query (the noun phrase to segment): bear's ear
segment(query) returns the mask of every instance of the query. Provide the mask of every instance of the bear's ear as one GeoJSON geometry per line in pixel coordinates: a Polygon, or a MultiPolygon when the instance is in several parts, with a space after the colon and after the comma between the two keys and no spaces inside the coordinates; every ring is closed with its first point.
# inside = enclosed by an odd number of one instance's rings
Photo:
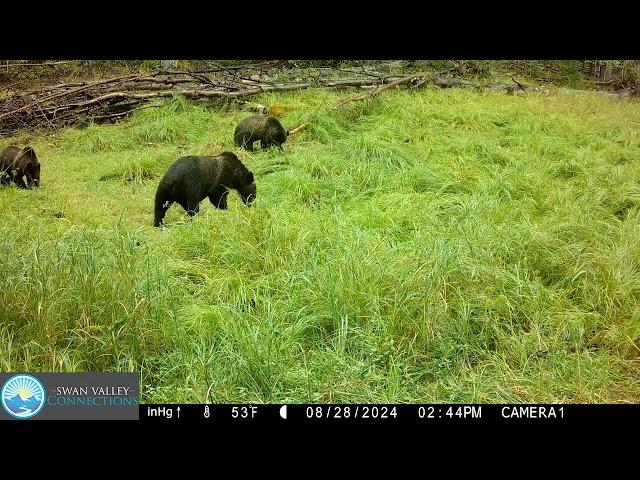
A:
{"type": "Polygon", "coordinates": [[[246,178],[248,180],[246,180],[248,184],[254,183],[254,177],[253,173],[249,171],[246,178]]]}
{"type": "Polygon", "coordinates": [[[32,147],[28,146],[24,148],[23,147],[22,153],[21,155],[32,159],[36,159],[36,155],[35,152],[32,147]]]}

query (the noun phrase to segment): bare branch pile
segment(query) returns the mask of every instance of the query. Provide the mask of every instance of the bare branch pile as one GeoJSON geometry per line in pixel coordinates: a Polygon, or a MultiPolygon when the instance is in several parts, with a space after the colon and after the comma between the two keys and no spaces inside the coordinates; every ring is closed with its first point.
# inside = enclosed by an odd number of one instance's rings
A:
{"type": "Polygon", "coordinates": [[[272,61],[254,64],[226,67],[220,66],[198,71],[160,70],[145,75],[131,75],[90,82],[65,83],[19,92],[0,98],[0,135],[9,135],[23,129],[29,130],[39,127],[57,128],[91,121],[99,123],[116,121],[141,108],[147,108],[150,101],[180,95],[192,100],[205,99],[231,99],[248,104],[247,99],[265,92],[298,90],[309,88],[359,88],[371,90],[366,94],[347,98],[337,104],[336,108],[350,102],[372,98],[385,90],[396,86],[407,85],[414,88],[428,83],[444,88],[455,86],[488,88],[510,91],[523,91],[526,87],[516,82],[512,85],[482,85],[444,75],[455,69],[450,69],[437,73],[418,73],[407,76],[399,76],[384,72],[384,65],[377,65],[375,71],[370,67],[344,69],[332,67],[321,67],[297,69],[288,61],[272,61]]]}

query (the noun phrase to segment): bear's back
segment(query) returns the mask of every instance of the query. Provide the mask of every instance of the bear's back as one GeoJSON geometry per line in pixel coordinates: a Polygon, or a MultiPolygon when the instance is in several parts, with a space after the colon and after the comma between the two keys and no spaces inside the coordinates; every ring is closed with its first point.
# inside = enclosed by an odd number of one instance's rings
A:
{"type": "Polygon", "coordinates": [[[15,161],[22,150],[17,147],[13,146],[8,146],[0,152],[0,163],[3,167],[8,165],[15,161]]]}
{"type": "Polygon", "coordinates": [[[270,117],[266,115],[255,115],[247,118],[240,123],[235,131],[242,130],[263,130],[268,123],[270,117]]]}
{"type": "Polygon", "coordinates": [[[234,159],[237,160],[234,154],[230,154],[234,158],[228,158],[223,154],[216,156],[186,156],[178,158],[169,168],[162,179],[161,183],[168,185],[178,182],[179,183],[199,184],[204,182],[209,184],[217,181],[221,173],[224,169],[223,166],[225,163],[232,164],[234,159]]]}
{"type": "Polygon", "coordinates": [[[196,161],[197,157],[193,156],[184,156],[186,157],[181,157],[174,161],[169,167],[162,178],[161,183],[170,184],[186,176],[194,175],[197,171],[198,165],[196,161]]]}
{"type": "Polygon", "coordinates": [[[284,130],[284,127],[283,127],[278,119],[272,116],[268,116],[265,120],[266,125],[271,128],[278,130],[284,130]]]}

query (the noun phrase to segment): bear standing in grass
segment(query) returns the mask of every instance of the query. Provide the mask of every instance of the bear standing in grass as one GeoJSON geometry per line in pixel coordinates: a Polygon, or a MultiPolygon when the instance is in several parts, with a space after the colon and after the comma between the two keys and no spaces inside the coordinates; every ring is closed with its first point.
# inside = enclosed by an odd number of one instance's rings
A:
{"type": "Polygon", "coordinates": [[[34,150],[30,147],[26,147],[22,149],[14,146],[8,146],[0,152],[0,185],[7,185],[12,181],[20,188],[40,187],[40,164],[34,150]]]}
{"type": "Polygon", "coordinates": [[[261,144],[261,148],[267,148],[274,145],[281,149],[289,134],[289,133],[275,117],[264,115],[255,115],[245,119],[236,127],[234,135],[234,141],[236,146],[240,146],[252,152],[254,142],[260,140],[261,144]]]}
{"type": "Polygon", "coordinates": [[[180,204],[187,212],[190,217],[199,212],[199,204],[204,198],[208,197],[212,204],[220,209],[226,209],[228,189],[236,189],[247,206],[256,198],[256,186],[253,175],[243,164],[236,155],[230,152],[224,152],[216,156],[193,156],[181,157],[172,164],[160,182],[155,196],[155,215],[154,226],[160,226],[167,211],[173,202],[180,204]]]}

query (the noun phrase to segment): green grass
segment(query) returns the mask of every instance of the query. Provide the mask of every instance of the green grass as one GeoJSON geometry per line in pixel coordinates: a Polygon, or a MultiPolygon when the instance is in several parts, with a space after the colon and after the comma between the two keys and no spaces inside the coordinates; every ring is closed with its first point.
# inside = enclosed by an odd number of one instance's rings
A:
{"type": "Polygon", "coordinates": [[[10,187],[0,190],[0,371],[140,371],[143,402],[639,402],[640,390],[640,104],[587,93],[563,92],[514,96],[489,92],[425,90],[385,92],[377,100],[331,109],[339,94],[322,90],[263,96],[256,101],[287,106],[283,122],[289,129],[307,122],[312,125],[285,143],[285,151],[241,152],[233,146],[233,128],[247,113],[193,106],[177,99],[162,107],[143,110],[123,124],[66,130],[30,139],[42,162],[42,188],[28,192],[10,187]],[[253,209],[244,207],[236,193],[230,196],[228,212],[218,211],[205,201],[192,221],[175,205],[167,214],[168,229],[152,228],[153,199],[158,180],[174,159],[183,154],[215,154],[227,149],[236,152],[256,174],[259,193],[253,209]]]}

